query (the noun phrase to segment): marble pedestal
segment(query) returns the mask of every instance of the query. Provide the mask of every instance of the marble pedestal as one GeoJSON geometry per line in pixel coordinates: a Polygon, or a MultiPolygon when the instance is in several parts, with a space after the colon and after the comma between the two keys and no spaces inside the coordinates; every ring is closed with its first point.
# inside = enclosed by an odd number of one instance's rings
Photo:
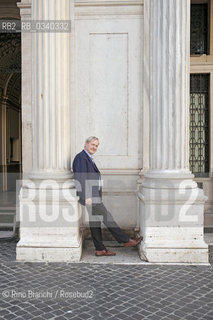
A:
{"type": "Polygon", "coordinates": [[[80,261],[82,252],[82,236],[80,232],[79,221],[80,220],[79,211],[80,213],[78,199],[75,189],[54,189],[55,184],[52,184],[53,189],[30,189],[23,186],[20,192],[20,240],[17,245],[17,261],[31,261],[60,262],[76,262],[80,261]]]}
{"type": "Polygon", "coordinates": [[[189,178],[184,178],[184,174],[178,173],[176,175],[164,172],[164,176],[161,171],[161,177],[155,173],[153,178],[150,173],[144,180],[138,195],[140,200],[140,213],[141,217],[140,226],[141,233],[144,238],[139,250],[142,259],[146,257],[149,262],[172,263],[208,263],[208,246],[203,239],[203,219],[204,203],[206,199],[201,189],[197,188],[197,184],[189,178]]]}

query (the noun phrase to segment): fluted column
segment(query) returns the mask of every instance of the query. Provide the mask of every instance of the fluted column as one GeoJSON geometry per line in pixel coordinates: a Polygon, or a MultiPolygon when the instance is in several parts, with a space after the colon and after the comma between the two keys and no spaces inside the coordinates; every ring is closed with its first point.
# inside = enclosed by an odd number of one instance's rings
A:
{"type": "Polygon", "coordinates": [[[190,18],[190,1],[186,0],[149,0],[150,12],[150,107],[150,118],[151,122],[150,143],[151,147],[150,152],[150,169],[187,170],[189,157],[188,155],[189,143],[188,131],[189,123],[188,119],[189,109],[189,52],[190,40],[189,36],[190,18]]]}
{"type": "Polygon", "coordinates": [[[148,104],[149,110],[150,128],[149,137],[150,145],[149,170],[145,175],[138,194],[140,201],[140,232],[145,237],[140,249],[141,258],[145,255],[150,262],[208,262],[207,246],[203,240],[203,215],[205,198],[203,190],[199,190],[192,174],[189,170],[189,66],[190,54],[189,50],[190,44],[190,0],[144,0],[144,38],[147,42],[148,49],[144,51],[144,80],[145,84],[144,97],[148,104]]]}
{"type": "MultiPolygon", "coordinates": [[[[82,249],[82,238],[79,225],[80,213],[78,201],[71,173],[71,148],[70,144],[71,136],[71,118],[70,102],[71,94],[71,55],[74,50],[73,34],[69,32],[43,30],[39,33],[39,23],[32,35],[32,73],[29,69],[32,79],[32,170],[27,181],[23,181],[20,193],[20,240],[17,245],[17,260],[22,261],[80,261],[82,249]]],[[[41,21],[45,22],[44,26],[59,23],[60,27],[65,27],[67,21],[74,21],[74,0],[32,0],[32,21],[40,23],[41,21]]],[[[26,4],[22,1],[19,5],[22,13],[26,8],[26,4]]],[[[26,58],[26,51],[22,51],[24,62],[26,58]]],[[[22,80],[22,87],[26,88],[26,81],[22,80]]]]}
{"type": "MultiPolygon", "coordinates": [[[[33,170],[31,177],[38,178],[51,177],[54,172],[54,178],[70,176],[70,157],[71,153],[70,144],[70,128],[71,124],[70,111],[70,41],[71,37],[69,32],[59,32],[35,32],[32,36],[32,59],[33,63],[32,68],[32,81],[33,137],[33,170]]],[[[53,22],[70,20],[71,8],[70,9],[71,1],[65,0],[32,0],[32,20],[37,21],[53,21],[53,22]]]]}
{"type": "Polygon", "coordinates": [[[0,104],[0,125],[1,123],[0,132],[0,140],[1,138],[0,144],[2,152],[1,153],[0,162],[1,172],[0,177],[1,175],[0,183],[0,187],[2,191],[7,191],[7,147],[6,149],[7,143],[7,133],[6,135],[7,127],[7,101],[8,97],[3,95],[1,98],[0,104]]]}

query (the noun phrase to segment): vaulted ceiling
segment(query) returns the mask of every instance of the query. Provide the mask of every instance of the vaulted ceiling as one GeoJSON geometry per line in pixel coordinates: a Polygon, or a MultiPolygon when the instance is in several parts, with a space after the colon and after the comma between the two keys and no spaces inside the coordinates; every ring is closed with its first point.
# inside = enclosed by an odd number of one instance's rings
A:
{"type": "MultiPolygon", "coordinates": [[[[21,33],[0,33],[0,97],[7,95],[9,103],[16,107],[20,107],[21,81],[21,33]]],[[[20,15],[19,10],[17,6],[17,0],[0,0],[0,19],[20,19],[20,15]]]]}
{"type": "Polygon", "coordinates": [[[0,73],[7,72],[21,72],[21,34],[19,33],[0,33],[0,73]]]}

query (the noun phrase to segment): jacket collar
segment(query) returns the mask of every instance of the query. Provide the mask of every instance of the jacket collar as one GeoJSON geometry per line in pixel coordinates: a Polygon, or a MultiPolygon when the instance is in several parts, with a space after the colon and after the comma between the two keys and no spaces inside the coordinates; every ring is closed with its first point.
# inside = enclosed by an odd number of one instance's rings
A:
{"type": "Polygon", "coordinates": [[[90,159],[88,160],[92,162],[90,163],[93,163],[92,158],[91,160],[91,156],[90,158],[89,156],[85,151],[83,148],[82,153],[86,159],[90,159]]]}
{"type": "Polygon", "coordinates": [[[92,160],[93,163],[94,161],[94,160],[92,156],[93,155],[90,155],[84,148],[83,150],[88,157],[92,160]]]}
{"type": "Polygon", "coordinates": [[[89,156],[84,150],[83,148],[82,153],[84,156],[85,157],[88,159],[89,159],[89,160],[92,164],[95,169],[95,171],[100,172],[95,163],[95,162],[92,161],[91,157],[89,157],[89,156]]]}

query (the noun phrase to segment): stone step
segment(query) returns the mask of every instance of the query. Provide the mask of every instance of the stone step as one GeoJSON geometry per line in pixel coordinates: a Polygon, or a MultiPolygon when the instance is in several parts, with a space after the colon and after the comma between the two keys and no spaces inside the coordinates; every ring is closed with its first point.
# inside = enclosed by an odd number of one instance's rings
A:
{"type": "Polygon", "coordinates": [[[9,228],[13,228],[14,224],[13,222],[9,223],[11,222],[1,222],[0,220],[0,231],[2,229],[9,228]]]}
{"type": "Polygon", "coordinates": [[[104,245],[108,248],[106,249],[116,252],[116,256],[106,257],[96,257],[95,254],[95,250],[94,245],[92,240],[84,240],[83,244],[83,248],[82,257],[80,263],[102,264],[125,264],[129,265],[148,264],[148,262],[146,261],[141,260],[138,253],[138,248],[134,247],[131,247],[127,248],[120,244],[119,244],[115,241],[104,241],[104,245]]]}
{"type": "Polygon", "coordinates": [[[205,213],[204,216],[204,226],[207,227],[213,227],[213,212],[209,213],[205,213]]]}
{"type": "Polygon", "coordinates": [[[0,231],[0,239],[9,239],[14,237],[14,232],[12,231],[0,231]]]}
{"type": "Polygon", "coordinates": [[[0,206],[0,212],[15,212],[16,211],[16,207],[14,206],[0,206]]]}
{"type": "Polygon", "coordinates": [[[206,243],[210,246],[213,246],[213,233],[205,233],[204,235],[204,239],[206,243]]]}
{"type": "Polygon", "coordinates": [[[16,211],[14,207],[0,207],[0,239],[5,238],[10,238],[14,236],[15,235],[16,227],[16,211]]]}

